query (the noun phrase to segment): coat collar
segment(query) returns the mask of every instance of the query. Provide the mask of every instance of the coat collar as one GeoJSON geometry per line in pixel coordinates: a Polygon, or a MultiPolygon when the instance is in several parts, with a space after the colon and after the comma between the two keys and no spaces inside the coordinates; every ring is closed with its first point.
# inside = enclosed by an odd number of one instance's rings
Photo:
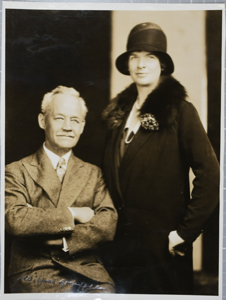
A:
{"type": "MultiPolygon", "coordinates": [[[[186,100],[187,94],[185,89],[176,79],[171,76],[162,76],[160,81],[158,85],[148,96],[144,103],[140,109],[140,116],[145,114],[149,114],[153,115],[159,124],[159,130],[167,128],[173,128],[177,125],[179,113],[181,108],[181,103],[186,100]]],[[[133,83],[127,88],[119,94],[112,100],[103,113],[103,118],[108,124],[109,129],[114,129],[120,126],[125,116],[131,109],[137,97],[137,91],[135,83],[133,83]]]]}
{"type": "Polygon", "coordinates": [[[64,179],[63,184],[61,184],[57,175],[49,158],[42,147],[36,152],[36,153],[26,158],[22,159],[22,163],[25,167],[34,181],[43,188],[48,195],[50,199],[56,207],[65,206],[69,207],[75,200],[81,191],[84,185],[80,184],[85,180],[82,170],[83,165],[84,167],[84,162],[75,157],[72,152],[68,162],[66,173],[64,179]]]}

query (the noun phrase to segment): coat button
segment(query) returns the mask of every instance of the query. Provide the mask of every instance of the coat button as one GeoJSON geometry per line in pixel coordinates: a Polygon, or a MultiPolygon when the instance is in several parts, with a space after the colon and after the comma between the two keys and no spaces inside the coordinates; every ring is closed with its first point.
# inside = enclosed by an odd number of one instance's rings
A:
{"type": "Polygon", "coordinates": [[[59,257],[55,257],[55,260],[59,261],[61,259],[59,257]]]}

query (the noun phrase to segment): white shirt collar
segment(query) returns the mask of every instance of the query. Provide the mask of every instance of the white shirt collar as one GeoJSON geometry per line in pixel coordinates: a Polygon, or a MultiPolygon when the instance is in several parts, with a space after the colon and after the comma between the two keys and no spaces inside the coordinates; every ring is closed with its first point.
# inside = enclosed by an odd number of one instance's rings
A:
{"type": "MultiPolygon", "coordinates": [[[[46,148],[45,143],[44,141],[43,147],[47,155],[50,159],[55,170],[57,166],[57,165],[59,161],[60,157],[48,149],[46,148]]],[[[71,152],[71,150],[63,156],[61,157],[65,159],[66,163],[66,167],[67,169],[67,165],[71,152]]]]}

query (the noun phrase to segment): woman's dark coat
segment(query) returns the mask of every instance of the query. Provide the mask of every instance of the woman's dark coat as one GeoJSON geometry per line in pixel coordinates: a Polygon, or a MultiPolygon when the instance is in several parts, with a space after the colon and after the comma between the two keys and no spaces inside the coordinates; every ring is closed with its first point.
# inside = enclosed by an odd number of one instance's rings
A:
{"type": "MultiPolygon", "coordinates": [[[[159,124],[159,130],[151,130],[145,129],[141,126],[125,153],[119,169],[117,165],[119,151],[118,150],[126,120],[137,97],[137,91],[134,83],[113,99],[105,110],[103,115],[108,124],[109,130],[104,160],[104,174],[111,195],[119,214],[119,222],[115,242],[111,246],[107,257],[109,268],[113,273],[128,271],[132,278],[136,268],[144,270],[145,275],[140,283],[136,277],[135,282],[129,282],[132,286],[130,292],[139,293],[171,293],[188,294],[192,292],[192,243],[200,234],[206,221],[216,207],[219,197],[219,166],[214,152],[194,106],[186,100],[186,92],[183,86],[171,76],[162,77],[158,86],[147,98],[140,110],[140,115],[147,113],[154,115],[159,124]],[[182,257],[178,256],[172,257],[168,251],[168,233],[176,229],[178,234],[185,240],[185,244],[181,245],[186,254],[182,257]],[[195,178],[193,182],[194,187],[190,197],[189,182],[189,168],[192,168],[195,178]]],[[[120,286],[120,279],[116,275],[115,280],[120,286]]]]}

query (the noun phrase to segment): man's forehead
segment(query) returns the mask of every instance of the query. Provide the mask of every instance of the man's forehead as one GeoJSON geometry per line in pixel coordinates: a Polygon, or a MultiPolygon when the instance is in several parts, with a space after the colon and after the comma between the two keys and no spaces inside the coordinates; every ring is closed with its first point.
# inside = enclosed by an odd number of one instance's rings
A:
{"type": "Polygon", "coordinates": [[[76,96],[72,95],[64,94],[58,94],[54,95],[50,104],[50,106],[54,107],[54,108],[58,107],[59,108],[68,107],[75,108],[75,106],[78,110],[81,105],[82,105],[81,102],[80,98],[76,96]]]}
{"type": "Polygon", "coordinates": [[[53,96],[52,101],[51,101],[49,106],[51,113],[66,113],[69,115],[74,114],[78,115],[83,114],[81,99],[73,95],[63,94],[57,94],[53,96]]]}
{"type": "Polygon", "coordinates": [[[60,99],[61,100],[65,100],[63,101],[69,100],[80,101],[79,97],[75,95],[71,94],[70,94],[56,93],[58,94],[54,94],[52,99],[54,100],[52,101],[56,100],[60,99]]]}

